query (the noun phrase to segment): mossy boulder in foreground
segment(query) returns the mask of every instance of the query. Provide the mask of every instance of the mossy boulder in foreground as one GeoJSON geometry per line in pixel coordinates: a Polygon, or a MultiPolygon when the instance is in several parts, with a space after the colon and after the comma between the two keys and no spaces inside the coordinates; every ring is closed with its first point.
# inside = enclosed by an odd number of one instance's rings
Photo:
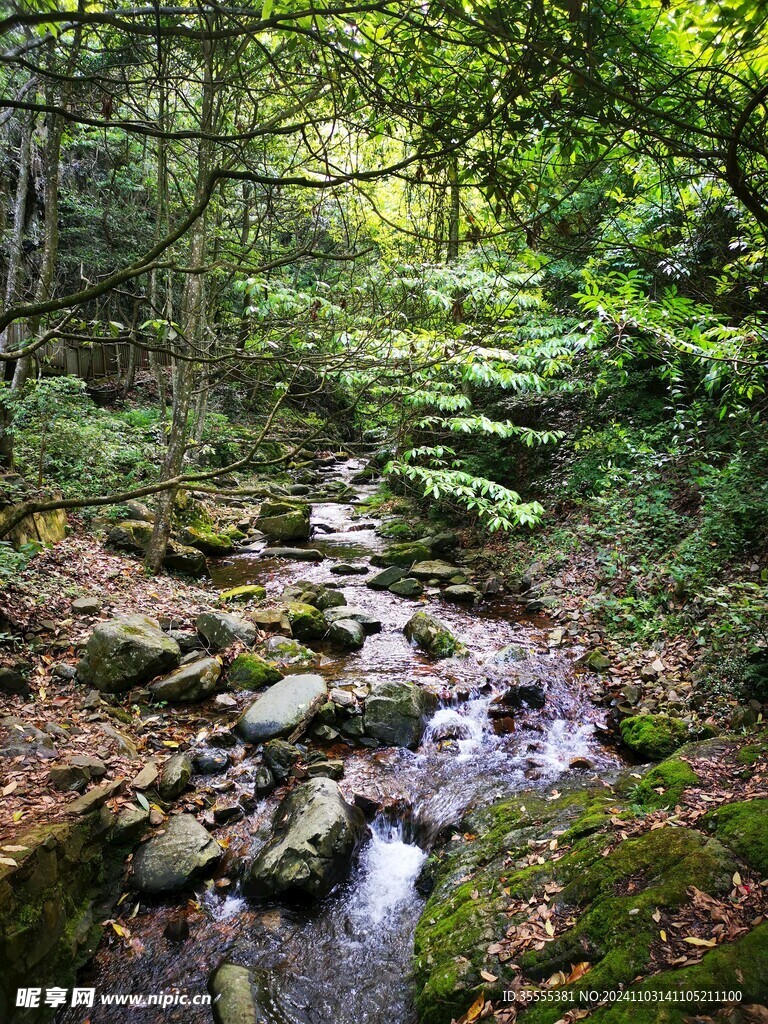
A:
{"type": "Polygon", "coordinates": [[[629,717],[622,721],[620,728],[622,740],[629,749],[648,761],[660,761],[672,754],[685,743],[689,737],[687,726],[682,721],[663,714],[647,714],[629,717]]]}

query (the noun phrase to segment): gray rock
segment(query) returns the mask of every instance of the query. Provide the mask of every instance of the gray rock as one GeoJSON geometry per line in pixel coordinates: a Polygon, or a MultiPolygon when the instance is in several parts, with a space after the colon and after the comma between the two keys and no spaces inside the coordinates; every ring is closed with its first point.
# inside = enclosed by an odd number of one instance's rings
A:
{"type": "Polygon", "coordinates": [[[151,894],[180,891],[211,870],[222,857],[222,849],[192,814],[181,814],[171,818],[167,824],[164,833],[153,837],[136,852],[133,861],[133,869],[130,881],[134,889],[151,894]]]}
{"type": "Polygon", "coordinates": [[[480,591],[473,586],[466,584],[458,584],[446,587],[443,592],[443,596],[445,600],[456,603],[475,603],[480,599],[481,595],[480,591]]]}
{"type": "Polygon", "coordinates": [[[285,665],[308,665],[314,662],[317,657],[314,651],[293,639],[280,636],[269,637],[262,647],[266,659],[275,661],[285,665]]]}
{"type": "Polygon", "coordinates": [[[412,683],[384,680],[375,684],[366,700],[364,716],[364,729],[366,734],[387,745],[416,748],[423,734],[426,717],[437,707],[437,699],[427,691],[412,683]]]}
{"type": "Polygon", "coordinates": [[[77,616],[88,616],[97,615],[100,611],[102,607],[102,603],[101,599],[95,596],[84,596],[73,601],[71,607],[72,613],[77,616]]]}
{"type": "Polygon", "coordinates": [[[196,628],[212,650],[222,650],[238,641],[249,647],[255,642],[257,634],[255,626],[250,622],[236,615],[229,613],[212,611],[200,614],[196,620],[196,628]]]}
{"type": "Polygon", "coordinates": [[[267,742],[264,746],[263,754],[265,762],[275,779],[283,781],[289,777],[292,768],[301,760],[301,753],[296,746],[283,740],[275,739],[267,742]]]}
{"type": "Polygon", "coordinates": [[[300,674],[286,677],[272,686],[247,709],[235,725],[235,732],[248,742],[256,743],[288,735],[307,720],[314,706],[318,705],[327,696],[327,684],[318,674],[300,674]]]}
{"type": "Polygon", "coordinates": [[[387,590],[392,585],[408,577],[409,573],[407,569],[396,566],[392,566],[378,573],[369,580],[366,581],[366,586],[372,589],[379,590],[387,590]]]}
{"type": "Polygon", "coordinates": [[[196,660],[181,667],[169,675],[150,683],[149,689],[153,699],[172,703],[195,702],[203,700],[215,691],[222,669],[221,663],[215,658],[209,657],[196,660]]]}
{"type": "Polygon", "coordinates": [[[149,761],[131,781],[131,786],[137,790],[146,790],[155,784],[159,776],[159,771],[155,761],[149,761]]]}
{"type": "Polygon", "coordinates": [[[309,505],[289,502],[265,502],[262,506],[260,515],[256,520],[255,527],[272,540],[285,541],[297,541],[308,540],[311,532],[310,519],[311,509],[309,505]],[[266,507],[267,513],[263,513],[266,507]]]}
{"type": "Polygon", "coordinates": [[[95,687],[102,692],[119,693],[140,685],[178,666],[181,653],[177,643],[164,633],[155,620],[141,615],[132,615],[111,620],[97,626],[87,643],[83,657],[78,665],[78,676],[84,682],[95,687]]]}
{"type": "Polygon", "coordinates": [[[354,650],[362,647],[365,639],[365,633],[362,625],[357,621],[350,619],[339,619],[331,624],[328,634],[328,638],[333,644],[346,650],[354,650]]]}
{"type": "Polygon", "coordinates": [[[361,810],[346,803],[335,783],[325,777],[311,780],[292,791],[280,804],[273,820],[273,836],[257,855],[242,883],[245,895],[260,898],[270,898],[283,894],[300,894],[316,898],[324,897],[349,871],[354,853],[366,831],[365,818],[361,810]]]}
{"type": "Polygon", "coordinates": [[[380,632],[382,624],[380,620],[363,609],[352,605],[348,605],[343,607],[329,609],[324,613],[325,621],[330,625],[335,622],[343,619],[355,621],[360,624],[366,634],[372,634],[380,632]]]}
{"type": "Polygon", "coordinates": [[[257,980],[257,972],[247,967],[224,962],[213,972],[208,982],[208,989],[212,997],[212,1007],[215,1024],[261,1024],[265,1019],[258,995],[257,980]]]}
{"type": "Polygon", "coordinates": [[[0,757],[35,756],[42,759],[49,759],[58,757],[58,752],[51,737],[45,732],[15,716],[9,716],[0,721],[0,757]]]}
{"type": "Polygon", "coordinates": [[[338,563],[333,566],[329,570],[331,574],[340,576],[353,575],[366,575],[369,571],[368,567],[363,565],[357,565],[346,563],[338,563]]]}
{"type": "Polygon", "coordinates": [[[187,654],[203,650],[202,640],[196,631],[177,629],[169,629],[166,634],[177,643],[182,654],[187,654]]]}
{"type": "Polygon", "coordinates": [[[525,649],[516,645],[507,645],[486,658],[484,663],[491,665],[505,665],[513,663],[525,661],[529,655],[525,649]]]}
{"type": "Polygon", "coordinates": [[[257,771],[254,777],[254,789],[257,796],[262,797],[269,794],[275,787],[276,783],[273,775],[269,768],[265,766],[261,766],[257,771]]]}
{"type": "Polygon", "coordinates": [[[412,577],[408,577],[393,584],[388,588],[389,592],[399,596],[410,598],[417,598],[423,594],[424,590],[423,585],[416,579],[412,577]]]}
{"type": "Polygon", "coordinates": [[[162,799],[166,801],[175,800],[188,786],[192,773],[192,761],[188,754],[180,752],[171,756],[162,767],[158,784],[158,791],[162,799]]]}
{"type": "Polygon", "coordinates": [[[462,646],[453,635],[445,624],[435,617],[423,612],[417,612],[406,624],[403,631],[407,639],[426,653],[436,658],[447,658],[459,653],[463,650],[462,646]]]}
{"type": "Polygon", "coordinates": [[[133,805],[129,805],[122,808],[118,814],[109,835],[110,842],[119,846],[126,845],[140,838],[149,827],[150,811],[133,805]]]}
{"type": "Polygon", "coordinates": [[[230,758],[228,754],[222,750],[210,749],[203,749],[195,753],[193,760],[193,765],[194,771],[202,775],[212,775],[219,774],[227,770],[230,764],[230,758]]]}
{"type": "Polygon", "coordinates": [[[421,580],[428,580],[435,579],[441,582],[448,582],[456,578],[464,575],[458,567],[445,562],[441,560],[425,560],[412,565],[409,575],[421,580]]]}
{"type": "Polygon", "coordinates": [[[9,666],[0,666],[0,693],[14,694],[16,695],[27,696],[30,692],[27,680],[17,669],[9,666]]]}
{"type": "Polygon", "coordinates": [[[270,558],[281,558],[306,561],[322,561],[325,557],[319,550],[310,548],[274,547],[267,547],[262,552],[262,556],[270,558]]]}

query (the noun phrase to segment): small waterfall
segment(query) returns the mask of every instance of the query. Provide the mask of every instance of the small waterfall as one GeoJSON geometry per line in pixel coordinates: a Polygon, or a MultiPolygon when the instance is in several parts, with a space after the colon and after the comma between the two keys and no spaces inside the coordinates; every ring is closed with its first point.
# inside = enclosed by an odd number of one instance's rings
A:
{"type": "Polygon", "coordinates": [[[467,702],[457,707],[446,706],[439,708],[427,725],[422,743],[434,745],[445,740],[451,740],[456,742],[460,756],[468,756],[480,749],[483,745],[492,746],[495,742],[495,737],[491,731],[487,713],[488,699],[479,698],[467,702]]]}
{"type": "Polygon", "coordinates": [[[570,762],[576,758],[589,758],[594,755],[594,745],[592,741],[594,728],[590,723],[577,726],[574,722],[561,719],[554,721],[546,733],[541,749],[537,753],[544,769],[553,774],[557,774],[568,770],[570,762]]]}
{"type": "Polygon", "coordinates": [[[397,918],[405,904],[414,899],[414,885],[427,854],[418,846],[404,840],[402,822],[391,823],[379,815],[371,825],[372,835],[363,852],[359,868],[359,880],[357,886],[348,898],[347,909],[352,921],[359,926],[363,935],[372,927],[388,930],[399,923],[397,918]]]}

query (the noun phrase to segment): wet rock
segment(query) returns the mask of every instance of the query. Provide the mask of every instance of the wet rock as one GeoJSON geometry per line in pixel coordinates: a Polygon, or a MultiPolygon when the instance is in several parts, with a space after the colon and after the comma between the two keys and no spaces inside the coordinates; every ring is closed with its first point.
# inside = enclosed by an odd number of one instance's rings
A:
{"type": "Polygon", "coordinates": [[[235,604],[246,603],[250,601],[263,601],[266,597],[266,590],[263,586],[252,584],[239,586],[219,593],[219,601],[224,604],[235,604]]]}
{"type": "Polygon", "coordinates": [[[581,665],[595,672],[603,672],[610,668],[611,663],[609,658],[600,650],[594,650],[582,656],[577,660],[576,664],[581,665]]]}
{"type": "Polygon", "coordinates": [[[421,583],[416,579],[412,577],[407,577],[392,584],[388,588],[389,592],[401,597],[412,598],[417,598],[423,594],[424,589],[421,583]]]}
{"type": "Polygon", "coordinates": [[[276,781],[270,769],[265,766],[261,766],[257,771],[254,777],[254,789],[257,796],[262,797],[272,792],[276,785],[276,781]]]}
{"type": "Polygon", "coordinates": [[[222,669],[221,662],[215,658],[209,657],[195,660],[184,665],[169,675],[150,683],[149,689],[153,700],[172,703],[191,703],[203,700],[215,692],[222,669]]]}
{"type": "Polygon", "coordinates": [[[292,769],[301,759],[301,753],[296,746],[282,740],[271,740],[264,744],[263,754],[265,763],[276,780],[283,781],[289,777],[292,769]]]}
{"type": "Polygon", "coordinates": [[[308,540],[311,532],[310,520],[311,508],[307,503],[294,503],[287,501],[263,502],[260,512],[255,524],[257,528],[271,540],[284,541],[297,541],[308,540]]]}
{"type": "Polygon", "coordinates": [[[546,692],[542,686],[535,684],[521,684],[508,687],[505,691],[494,698],[489,707],[489,714],[492,718],[495,715],[502,716],[511,711],[519,710],[523,708],[540,709],[544,707],[546,702],[546,692]]]}
{"type": "Polygon", "coordinates": [[[317,659],[315,652],[291,638],[277,637],[271,637],[264,643],[262,650],[267,657],[283,665],[310,665],[317,659]]]}
{"type": "Polygon", "coordinates": [[[192,814],[181,814],[171,818],[162,834],[153,837],[138,850],[134,857],[132,874],[130,880],[133,888],[143,893],[156,894],[179,891],[187,887],[195,880],[210,872],[222,857],[222,849],[192,814]]]}
{"type": "Polygon", "coordinates": [[[355,565],[347,563],[338,563],[330,567],[330,573],[334,575],[344,576],[349,575],[366,575],[369,571],[368,567],[363,565],[355,565]]]}
{"type": "Polygon", "coordinates": [[[476,602],[481,598],[481,594],[479,590],[473,586],[466,584],[458,584],[446,587],[443,592],[443,596],[445,600],[456,603],[467,603],[472,604],[476,602]]]}
{"type": "Polygon", "coordinates": [[[441,659],[450,657],[460,652],[463,648],[444,623],[438,619],[424,612],[418,612],[407,622],[403,630],[406,637],[410,642],[433,657],[441,659]]]}
{"type": "Polygon", "coordinates": [[[0,693],[10,694],[24,696],[28,696],[30,691],[28,682],[24,675],[17,669],[9,666],[0,666],[0,693]]]}
{"type": "Polygon", "coordinates": [[[260,1024],[265,1020],[263,1008],[259,1005],[256,982],[256,972],[246,967],[224,962],[212,974],[208,983],[208,989],[212,997],[213,1018],[216,1024],[260,1024]]]}
{"type": "Polygon", "coordinates": [[[283,673],[272,663],[253,653],[244,653],[237,656],[230,665],[227,674],[227,680],[231,688],[243,691],[254,691],[275,683],[283,678],[283,673]]]}
{"type": "Polygon", "coordinates": [[[335,622],[343,619],[355,621],[361,625],[365,633],[370,635],[381,631],[381,620],[363,609],[353,605],[348,605],[342,608],[334,608],[327,610],[324,614],[325,621],[330,625],[335,622]]]}
{"type": "Polygon", "coordinates": [[[239,820],[243,818],[245,812],[243,806],[239,803],[234,802],[226,803],[217,803],[213,807],[213,818],[215,823],[222,826],[239,820]]]}
{"type": "Polygon", "coordinates": [[[213,531],[215,530],[196,525],[190,525],[182,528],[179,533],[179,539],[184,545],[197,550],[208,556],[219,557],[225,556],[235,551],[235,546],[230,536],[213,531]]]}
{"type": "Polygon", "coordinates": [[[452,581],[457,577],[463,577],[462,571],[456,566],[445,562],[441,560],[431,560],[427,559],[416,563],[410,568],[410,575],[420,580],[437,580],[444,583],[452,581]]]}
{"type": "Polygon", "coordinates": [[[366,734],[387,745],[416,748],[423,734],[426,717],[436,708],[437,700],[432,694],[411,682],[378,681],[373,687],[366,701],[364,715],[364,729],[366,734]]]}
{"type": "Polygon", "coordinates": [[[392,566],[375,575],[371,579],[366,581],[366,586],[375,590],[387,590],[394,584],[399,582],[408,577],[408,573],[407,569],[392,566]]]}
{"type": "Polygon", "coordinates": [[[486,664],[495,665],[503,665],[525,661],[529,656],[527,651],[523,648],[516,645],[507,645],[489,656],[485,661],[486,664]]]}
{"type": "Polygon", "coordinates": [[[243,890],[246,895],[258,898],[270,898],[284,894],[301,895],[317,898],[325,896],[349,871],[354,853],[366,830],[364,814],[361,810],[346,803],[335,783],[328,779],[320,778],[304,783],[291,792],[280,804],[272,823],[273,836],[257,855],[244,878],[243,890]]]}
{"type": "Polygon", "coordinates": [[[246,646],[252,646],[256,639],[256,629],[252,623],[234,614],[221,612],[204,612],[196,618],[196,626],[198,631],[208,644],[209,648],[215,651],[222,650],[234,643],[239,641],[246,646]]]}
{"type": "Polygon", "coordinates": [[[102,605],[101,599],[95,596],[84,596],[73,601],[71,607],[73,615],[78,616],[90,616],[97,615],[101,611],[102,605]]]}
{"type": "Polygon", "coordinates": [[[327,694],[327,686],[323,678],[315,674],[300,674],[286,677],[272,686],[247,709],[235,725],[235,732],[247,742],[256,743],[288,735],[308,720],[314,708],[322,702],[327,694]]]}
{"type": "Polygon", "coordinates": [[[492,721],[492,725],[495,735],[500,736],[512,734],[515,732],[515,718],[509,715],[503,715],[499,717],[493,717],[492,721]]]}
{"type": "Polygon", "coordinates": [[[297,602],[287,604],[286,608],[292,631],[294,637],[300,641],[321,639],[325,634],[327,626],[323,613],[312,605],[297,602]]]}
{"type": "Polygon", "coordinates": [[[282,558],[296,560],[320,562],[324,559],[324,555],[318,549],[306,548],[281,547],[266,547],[263,552],[264,557],[275,558],[282,558]]]}
{"type": "Polygon", "coordinates": [[[179,797],[188,786],[192,773],[192,761],[188,754],[181,752],[171,756],[162,767],[158,784],[158,791],[161,798],[166,801],[172,801],[179,797]]]}
{"type": "Polygon", "coordinates": [[[132,615],[122,618],[116,618],[97,626],[87,643],[83,657],[78,665],[78,676],[84,682],[95,687],[102,692],[115,693],[125,692],[175,668],[179,663],[181,653],[177,643],[164,633],[155,620],[141,615],[132,615]]]}
{"type": "Polygon", "coordinates": [[[375,566],[384,568],[392,566],[409,567],[415,563],[428,561],[431,553],[429,548],[425,544],[413,542],[392,545],[380,554],[374,555],[371,559],[371,563],[375,566]]]}
{"type": "Polygon", "coordinates": [[[163,936],[170,941],[177,942],[182,942],[189,938],[190,932],[189,920],[184,915],[177,915],[169,920],[163,932],[163,936]]]}
{"type": "Polygon", "coordinates": [[[231,762],[229,755],[225,752],[221,750],[209,749],[205,749],[195,752],[193,759],[193,768],[196,773],[203,775],[214,775],[223,773],[227,770],[231,762]]]}
{"type": "Polygon", "coordinates": [[[328,633],[328,638],[334,645],[346,650],[354,650],[362,647],[365,639],[365,631],[360,623],[351,619],[339,619],[331,624],[328,633]]]}
{"type": "Polygon", "coordinates": [[[575,757],[570,760],[569,767],[572,770],[583,770],[592,771],[595,767],[593,762],[589,759],[585,757],[575,757]]]}
{"type": "Polygon", "coordinates": [[[250,620],[261,630],[267,632],[275,632],[289,634],[291,629],[289,620],[286,612],[284,608],[281,607],[277,608],[259,608],[249,611],[250,620]]]}

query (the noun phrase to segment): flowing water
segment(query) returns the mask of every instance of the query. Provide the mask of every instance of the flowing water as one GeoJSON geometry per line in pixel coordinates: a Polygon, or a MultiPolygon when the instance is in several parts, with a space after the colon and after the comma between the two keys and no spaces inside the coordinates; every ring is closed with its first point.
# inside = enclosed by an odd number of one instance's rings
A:
{"type": "MultiPolygon", "coordinates": [[[[382,621],[382,632],[368,637],[361,651],[343,655],[326,649],[320,671],[333,686],[367,686],[381,678],[413,680],[435,692],[440,701],[417,750],[352,748],[340,743],[330,749],[346,763],[341,788],[347,797],[366,797],[380,808],[349,880],[315,908],[255,904],[240,897],[227,875],[235,877],[238,858],[251,856],[266,837],[266,828],[280,794],[260,802],[251,816],[215,833],[228,843],[229,854],[217,879],[182,909],[192,933],[185,942],[173,942],[162,934],[169,920],[179,916],[179,903],[148,905],[131,897],[122,908],[131,932],[132,948],[126,951],[117,937],[102,946],[80,982],[110,993],[204,992],[209,973],[225,958],[256,969],[264,1020],[276,1024],[412,1024],[409,982],[413,933],[424,902],[415,885],[427,853],[445,827],[459,821],[465,810],[526,788],[552,789],[574,774],[612,775],[618,766],[614,755],[602,749],[592,732],[597,715],[573,663],[579,649],[549,648],[547,621],[521,617],[518,605],[504,598],[470,608],[445,602],[436,589],[417,602],[365,587],[366,576],[335,577],[327,571],[334,560],[363,564],[384,545],[371,518],[358,513],[353,504],[327,503],[313,506],[314,537],[306,546],[321,550],[326,559],[318,564],[273,558],[262,544],[215,565],[214,581],[221,589],[249,582],[263,583],[273,597],[285,586],[301,579],[338,585],[351,605],[362,607],[382,621]],[[435,662],[410,647],[401,629],[416,609],[436,613],[470,650],[470,657],[435,662]],[[489,703],[511,681],[541,685],[548,695],[544,708],[517,715],[513,734],[496,735],[488,714],[489,703]],[[525,649],[525,660],[500,666],[486,659],[509,643],[525,649]]],[[[154,1024],[158,1020],[209,1024],[211,1008],[188,1006],[115,1008],[65,1011],[59,1024],[154,1024]]],[[[214,787],[232,792],[251,790],[254,766],[242,757],[214,787]]],[[[201,738],[223,714],[200,712],[201,738]]],[[[346,479],[360,467],[352,462],[341,470],[346,479]]],[[[253,697],[238,694],[241,707],[253,697]]]]}

